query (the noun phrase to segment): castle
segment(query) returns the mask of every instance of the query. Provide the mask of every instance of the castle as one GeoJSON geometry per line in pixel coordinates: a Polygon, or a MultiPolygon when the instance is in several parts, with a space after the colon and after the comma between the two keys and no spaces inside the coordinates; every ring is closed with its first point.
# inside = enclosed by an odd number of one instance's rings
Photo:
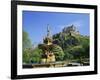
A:
{"type": "Polygon", "coordinates": [[[78,32],[80,31],[77,31],[76,27],[74,25],[70,25],[72,26],[66,27],[63,29],[63,33],[70,34],[72,36],[81,34],[78,32]]]}

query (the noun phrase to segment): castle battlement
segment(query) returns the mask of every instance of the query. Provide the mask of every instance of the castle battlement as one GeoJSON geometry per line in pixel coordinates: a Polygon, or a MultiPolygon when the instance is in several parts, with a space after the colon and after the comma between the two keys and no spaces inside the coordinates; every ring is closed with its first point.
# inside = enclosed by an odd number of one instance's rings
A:
{"type": "Polygon", "coordinates": [[[79,35],[80,34],[76,27],[73,25],[66,27],[63,29],[63,33],[69,34],[72,35],[79,35]]]}

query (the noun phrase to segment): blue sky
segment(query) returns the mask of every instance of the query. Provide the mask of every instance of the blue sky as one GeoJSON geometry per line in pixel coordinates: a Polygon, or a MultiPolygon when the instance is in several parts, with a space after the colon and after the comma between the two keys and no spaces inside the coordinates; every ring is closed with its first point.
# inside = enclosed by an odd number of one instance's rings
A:
{"type": "Polygon", "coordinates": [[[61,32],[64,27],[66,26],[66,27],[73,24],[74,25],[76,26],[80,33],[80,34],[84,35],[88,35],[90,34],[89,31],[90,33],[89,29],[90,23],[89,25],[90,21],[89,18],[89,14],[75,13],[63,13],[47,12],[41,12],[27,11],[23,11],[22,17],[23,25],[22,23],[23,27],[23,30],[27,32],[29,35],[30,40],[31,38],[32,44],[34,44],[35,45],[39,43],[42,43],[43,37],[45,37],[47,32],[47,25],[48,23],[51,29],[51,34],[55,34],[61,32]]]}

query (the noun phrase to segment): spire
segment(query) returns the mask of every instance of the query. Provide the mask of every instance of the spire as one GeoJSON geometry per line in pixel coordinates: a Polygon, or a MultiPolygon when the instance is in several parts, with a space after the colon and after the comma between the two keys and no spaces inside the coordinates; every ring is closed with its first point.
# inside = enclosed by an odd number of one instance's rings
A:
{"type": "Polygon", "coordinates": [[[50,33],[50,28],[48,23],[47,28],[47,35],[44,40],[44,43],[48,45],[51,45],[52,43],[52,37],[50,33]]]}
{"type": "Polygon", "coordinates": [[[47,37],[48,37],[52,36],[50,34],[50,27],[48,23],[47,28],[47,37]]]}

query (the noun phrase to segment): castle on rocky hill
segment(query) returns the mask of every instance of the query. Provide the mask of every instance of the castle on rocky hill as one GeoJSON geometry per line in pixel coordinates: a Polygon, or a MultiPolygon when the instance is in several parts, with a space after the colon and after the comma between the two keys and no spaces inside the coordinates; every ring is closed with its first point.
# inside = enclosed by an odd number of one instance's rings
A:
{"type": "Polygon", "coordinates": [[[74,25],[70,25],[72,26],[64,27],[63,32],[64,33],[69,34],[73,36],[74,35],[79,35],[80,34],[76,27],[74,25]]]}

